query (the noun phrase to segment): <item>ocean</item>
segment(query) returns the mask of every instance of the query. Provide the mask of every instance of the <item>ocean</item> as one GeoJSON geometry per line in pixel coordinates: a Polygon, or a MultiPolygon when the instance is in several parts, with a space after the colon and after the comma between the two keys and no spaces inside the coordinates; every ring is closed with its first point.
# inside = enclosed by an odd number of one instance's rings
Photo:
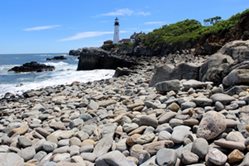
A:
{"type": "Polygon", "coordinates": [[[88,82],[98,80],[111,78],[115,71],[113,70],[100,70],[80,71],[76,71],[78,62],[78,57],[70,56],[66,54],[51,54],[0,54],[0,97],[3,97],[7,92],[15,94],[21,94],[27,90],[45,88],[43,87],[70,84],[75,81],[82,82],[88,82]],[[36,61],[36,62],[54,66],[55,70],[53,71],[37,73],[36,72],[26,73],[20,73],[8,72],[8,70],[15,66],[21,65],[32,61],[36,61]],[[68,59],[57,61],[47,61],[46,58],[51,58],[55,56],[59,56],[62,55],[68,59]]]}

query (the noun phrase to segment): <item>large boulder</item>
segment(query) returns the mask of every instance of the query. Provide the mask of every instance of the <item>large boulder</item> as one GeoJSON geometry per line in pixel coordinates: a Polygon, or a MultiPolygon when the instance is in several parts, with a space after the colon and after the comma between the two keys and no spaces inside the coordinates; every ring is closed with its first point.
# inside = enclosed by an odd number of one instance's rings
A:
{"type": "Polygon", "coordinates": [[[230,87],[236,85],[249,85],[249,69],[235,69],[227,75],[223,80],[223,84],[226,86],[230,87]]]}
{"type": "Polygon", "coordinates": [[[166,81],[171,79],[171,75],[170,74],[172,73],[173,69],[173,67],[169,65],[164,65],[166,66],[157,67],[155,71],[155,73],[150,81],[150,86],[154,86],[156,84],[160,82],[166,81]]]}
{"type": "Polygon", "coordinates": [[[9,71],[13,71],[17,73],[24,72],[37,72],[52,71],[56,68],[53,66],[42,64],[40,64],[34,61],[31,62],[27,63],[26,63],[21,66],[16,66],[10,69],[9,71]]]}
{"type": "Polygon", "coordinates": [[[240,85],[238,86],[233,86],[225,92],[227,94],[232,96],[233,95],[237,94],[237,95],[244,91],[247,91],[249,88],[249,86],[244,85],[240,85]]]}
{"type": "Polygon", "coordinates": [[[156,84],[160,82],[165,81],[176,79],[180,79],[179,80],[183,79],[187,79],[187,80],[191,79],[195,79],[197,80],[199,76],[199,69],[200,67],[196,65],[188,63],[181,63],[174,68],[169,65],[167,65],[160,67],[157,68],[150,82],[150,86],[154,86],[156,84]]]}
{"type": "Polygon", "coordinates": [[[180,79],[178,80],[184,79],[188,79],[186,80],[193,79],[198,80],[199,74],[199,72],[200,66],[196,65],[197,64],[187,63],[182,63],[178,65],[177,65],[173,71],[171,75],[172,77],[176,77],[173,79],[180,79]]]}
{"type": "Polygon", "coordinates": [[[233,62],[234,62],[233,60],[230,56],[219,53],[217,53],[213,55],[200,67],[199,78],[199,80],[204,82],[206,81],[210,81],[217,85],[221,84],[224,77],[229,73],[229,69],[233,62]]]}
{"type": "Polygon", "coordinates": [[[212,81],[213,83],[217,85],[223,83],[226,87],[230,87],[236,85],[248,85],[248,76],[247,72],[249,68],[249,40],[245,41],[239,40],[235,41],[233,41],[226,44],[215,54],[214,54],[201,66],[200,71],[200,75],[199,79],[202,81],[212,81]]]}
{"type": "Polygon", "coordinates": [[[248,75],[249,67],[249,40],[245,41],[237,40],[239,41],[235,41],[228,43],[222,47],[219,51],[219,53],[230,56],[234,61],[233,65],[230,66],[228,72],[226,76],[223,80],[222,83],[227,87],[231,87],[237,85],[248,85],[249,83],[249,73],[248,75]]]}
{"type": "Polygon", "coordinates": [[[228,55],[230,56],[238,63],[245,62],[243,61],[249,60],[249,40],[245,41],[237,40],[238,41],[233,41],[228,43],[222,47],[219,51],[219,53],[228,55]]]}
{"type": "Polygon", "coordinates": [[[118,57],[110,55],[109,52],[99,48],[83,48],[80,54],[78,66],[77,70],[84,70],[103,69],[115,69],[118,67],[130,67],[136,64],[136,63],[133,62],[125,59],[122,59],[118,57]]]}
{"type": "Polygon", "coordinates": [[[204,115],[199,125],[199,127],[197,130],[197,137],[207,139],[205,140],[210,140],[214,139],[220,134],[225,131],[226,127],[226,119],[224,115],[218,112],[212,111],[210,111],[205,114],[204,115]]]}

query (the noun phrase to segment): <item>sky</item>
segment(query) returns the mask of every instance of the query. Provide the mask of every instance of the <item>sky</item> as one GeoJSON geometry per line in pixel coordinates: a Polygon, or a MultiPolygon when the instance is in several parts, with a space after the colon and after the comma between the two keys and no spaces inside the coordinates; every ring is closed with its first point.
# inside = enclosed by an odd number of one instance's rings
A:
{"type": "Polygon", "coordinates": [[[113,40],[114,20],[117,16],[120,21],[120,34],[121,38],[127,38],[135,32],[149,32],[156,28],[160,28],[162,25],[169,24],[186,19],[195,19],[200,21],[215,16],[221,16],[224,20],[235,14],[249,8],[249,0],[1,0],[0,5],[0,54],[21,53],[66,53],[71,49],[75,49],[83,47],[90,47],[101,46],[104,40],[113,40]]]}

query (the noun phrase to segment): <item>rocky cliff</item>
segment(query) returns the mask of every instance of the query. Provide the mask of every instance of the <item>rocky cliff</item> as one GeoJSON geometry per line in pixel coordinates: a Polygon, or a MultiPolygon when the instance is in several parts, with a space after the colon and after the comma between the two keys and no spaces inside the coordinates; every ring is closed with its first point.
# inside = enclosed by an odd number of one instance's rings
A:
{"type": "Polygon", "coordinates": [[[242,13],[236,24],[230,28],[222,30],[217,33],[211,33],[204,36],[197,42],[196,46],[194,46],[196,49],[196,54],[209,54],[209,55],[214,53],[219,49],[225,44],[228,42],[236,40],[245,40],[249,39],[249,12],[245,12],[243,13],[242,13]]]}
{"type": "Polygon", "coordinates": [[[103,45],[102,48],[112,52],[118,55],[141,56],[162,56],[167,55],[171,53],[192,53],[198,55],[209,55],[213,54],[219,50],[222,46],[228,42],[236,40],[245,40],[249,39],[249,9],[233,16],[227,20],[223,20],[218,22],[211,26],[203,26],[199,21],[193,20],[186,20],[178,22],[174,24],[166,25],[147,34],[143,33],[136,33],[130,37],[132,42],[128,43],[124,43],[117,45],[107,46],[103,45]]]}
{"type": "Polygon", "coordinates": [[[79,56],[80,54],[78,66],[77,70],[84,70],[103,69],[115,69],[119,67],[130,67],[136,64],[137,63],[128,60],[124,58],[117,57],[110,54],[109,52],[99,48],[84,48],[80,51],[79,56]]]}

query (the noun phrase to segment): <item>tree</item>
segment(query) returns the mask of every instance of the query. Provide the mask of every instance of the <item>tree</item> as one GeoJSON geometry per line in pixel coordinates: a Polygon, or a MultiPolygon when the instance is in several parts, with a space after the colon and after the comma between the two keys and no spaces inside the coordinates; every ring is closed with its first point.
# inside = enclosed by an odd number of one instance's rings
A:
{"type": "Polygon", "coordinates": [[[206,26],[213,25],[221,21],[223,19],[219,16],[216,16],[211,18],[205,19],[204,18],[204,23],[206,26]]]}

